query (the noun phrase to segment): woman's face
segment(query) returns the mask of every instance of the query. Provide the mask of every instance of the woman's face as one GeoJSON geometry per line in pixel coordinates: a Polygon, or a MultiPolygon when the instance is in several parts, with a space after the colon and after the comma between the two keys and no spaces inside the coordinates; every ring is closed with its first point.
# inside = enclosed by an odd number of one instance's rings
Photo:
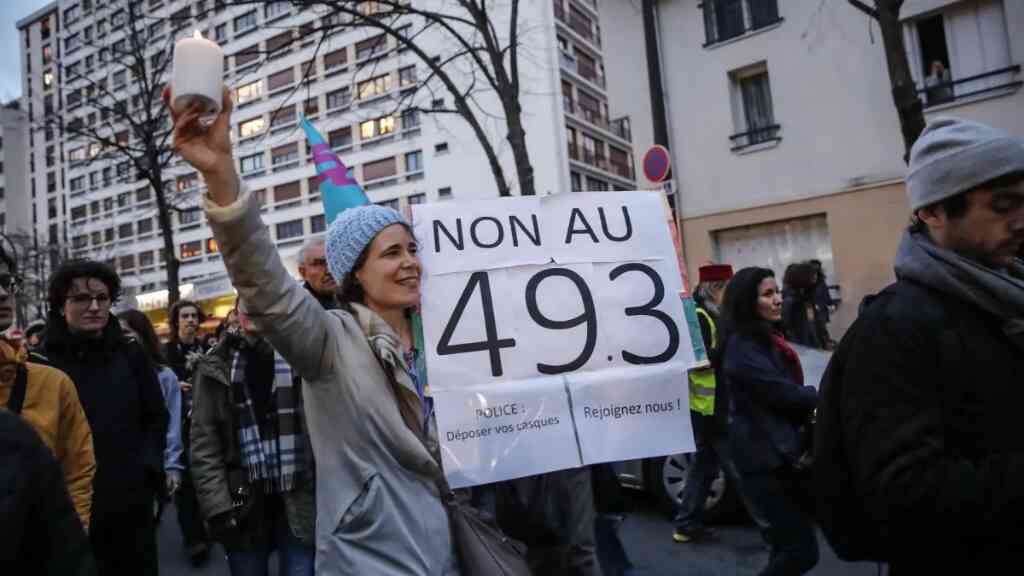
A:
{"type": "Polygon", "coordinates": [[[760,283],[758,287],[757,312],[760,318],[769,322],[777,322],[781,320],[782,316],[782,297],[774,277],[766,277],[760,283]]]}
{"type": "Polygon", "coordinates": [[[403,309],[419,305],[420,299],[420,290],[421,264],[418,254],[418,244],[405,226],[398,224],[394,224],[383,229],[374,239],[368,249],[366,261],[355,273],[355,277],[363,288],[366,305],[374,310],[403,309]]]}

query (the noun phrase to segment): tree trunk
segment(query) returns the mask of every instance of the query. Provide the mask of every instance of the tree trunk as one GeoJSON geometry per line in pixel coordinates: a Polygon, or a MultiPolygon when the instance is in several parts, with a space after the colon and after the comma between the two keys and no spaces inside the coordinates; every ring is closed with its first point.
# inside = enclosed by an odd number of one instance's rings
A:
{"type": "Polygon", "coordinates": [[[162,168],[154,159],[152,170],[150,174],[150,186],[154,188],[157,205],[158,221],[163,242],[163,249],[165,254],[166,276],[168,295],[168,308],[180,299],[179,284],[179,273],[180,263],[176,256],[170,212],[163,187],[162,168]]]}
{"type": "Polygon", "coordinates": [[[903,30],[899,18],[899,13],[904,0],[876,0],[877,16],[882,36],[888,67],[894,103],[898,112],[905,149],[904,161],[909,162],[910,150],[924,129],[926,124],[923,112],[923,103],[919,97],[912,77],[904,43],[903,30]]]}
{"type": "Polygon", "coordinates": [[[506,123],[508,132],[507,139],[512,151],[521,195],[526,196],[536,195],[536,191],[534,175],[534,169],[530,160],[526,140],[526,134],[522,124],[522,108],[517,98],[511,98],[504,108],[506,113],[506,123]]]}

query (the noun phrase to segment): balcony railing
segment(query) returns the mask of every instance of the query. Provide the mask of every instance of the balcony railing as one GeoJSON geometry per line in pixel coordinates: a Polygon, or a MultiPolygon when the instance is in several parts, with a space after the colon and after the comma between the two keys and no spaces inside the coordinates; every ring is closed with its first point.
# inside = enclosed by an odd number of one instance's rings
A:
{"type": "Polygon", "coordinates": [[[729,137],[733,145],[731,151],[737,151],[757,144],[774,141],[780,141],[782,138],[778,136],[781,126],[777,124],[756,128],[741,133],[735,134],[729,137]]]}
{"type": "Polygon", "coordinates": [[[1011,79],[1021,72],[1021,64],[1007,67],[934,85],[918,89],[918,93],[925,97],[925,105],[930,107],[948,103],[958,100],[981,95],[998,90],[1019,88],[1024,85],[1024,81],[1011,79]]]}

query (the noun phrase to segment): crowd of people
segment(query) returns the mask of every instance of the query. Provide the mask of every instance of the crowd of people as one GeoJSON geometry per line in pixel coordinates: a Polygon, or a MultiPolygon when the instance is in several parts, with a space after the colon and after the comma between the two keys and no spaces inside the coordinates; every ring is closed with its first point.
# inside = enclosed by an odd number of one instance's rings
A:
{"type": "MultiPolygon", "coordinates": [[[[375,204],[346,209],[332,222],[324,240],[308,242],[298,254],[301,286],[286,271],[251,195],[235,174],[229,127],[231,100],[225,93],[223,110],[212,124],[199,123],[198,111],[173,112],[176,151],[205,177],[209,192],[202,202],[239,299],[211,336],[200,334],[205,314],[198,303],[180,300],[168,310],[169,340],[162,346],[147,315],[134,310],[111,312],[122,293],[120,277],[106,264],[83,260],[64,262],[49,280],[47,321],[25,341],[0,338],[0,555],[13,574],[158,574],[156,527],[164,505],[173,498],[185,554],[199,566],[221,545],[233,576],[264,575],[274,551],[282,574],[477,574],[457,516],[470,506],[480,521],[524,543],[522,574],[625,575],[634,570],[616,532],[628,504],[609,465],[569,470],[459,491],[449,490],[442,474],[434,404],[411,312],[419,303],[421,269],[412,229],[401,213],[375,204]]],[[[697,448],[671,538],[694,546],[713,537],[702,518],[709,483],[722,470],[771,548],[764,575],[805,574],[818,563],[818,523],[842,557],[889,562],[896,573],[996,565],[1024,545],[1017,523],[1024,515],[1024,439],[1015,410],[1024,403],[1024,267],[1017,258],[1024,243],[1024,143],[981,124],[946,119],[930,125],[912,151],[907,186],[913,219],[896,256],[897,283],[873,299],[837,346],[828,333],[833,306],[820,261],[789,265],[781,285],[770,268],[704,265],[694,297],[709,365],[679,377],[688,390],[697,448]],[[836,351],[820,387],[806,380],[794,344],[836,351]]],[[[11,327],[19,279],[14,262],[0,250],[0,333],[11,327]]]]}

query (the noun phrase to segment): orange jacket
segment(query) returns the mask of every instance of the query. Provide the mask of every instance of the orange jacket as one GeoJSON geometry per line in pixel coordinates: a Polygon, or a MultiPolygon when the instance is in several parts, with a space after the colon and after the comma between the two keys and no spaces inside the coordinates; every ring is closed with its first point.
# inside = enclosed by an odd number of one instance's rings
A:
{"type": "MultiPolygon", "coordinates": [[[[65,482],[75,508],[85,528],[89,527],[95,469],[95,462],[91,430],[78,397],[75,385],[65,373],[52,367],[29,362],[25,364],[28,374],[25,396],[21,417],[32,426],[51,450],[62,467],[65,482]]],[[[6,406],[14,384],[0,382],[0,406],[6,406]]]]}

